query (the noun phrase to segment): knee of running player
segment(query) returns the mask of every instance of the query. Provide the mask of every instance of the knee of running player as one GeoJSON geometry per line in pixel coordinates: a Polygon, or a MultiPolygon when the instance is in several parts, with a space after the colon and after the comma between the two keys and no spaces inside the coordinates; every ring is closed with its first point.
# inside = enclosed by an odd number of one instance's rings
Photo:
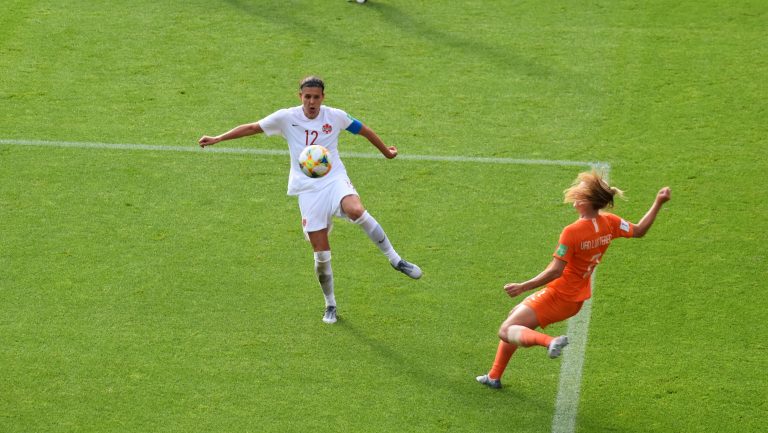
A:
{"type": "Polygon", "coordinates": [[[509,343],[514,343],[518,340],[518,336],[522,327],[519,325],[503,323],[498,332],[499,338],[509,343]]]}
{"type": "Polygon", "coordinates": [[[357,196],[350,195],[345,197],[342,201],[341,205],[343,211],[350,220],[355,221],[359,219],[363,216],[366,210],[357,196]]]}
{"type": "Polygon", "coordinates": [[[361,205],[359,206],[354,206],[349,209],[345,210],[345,212],[350,219],[354,222],[358,220],[363,216],[365,212],[365,208],[361,205]]]}

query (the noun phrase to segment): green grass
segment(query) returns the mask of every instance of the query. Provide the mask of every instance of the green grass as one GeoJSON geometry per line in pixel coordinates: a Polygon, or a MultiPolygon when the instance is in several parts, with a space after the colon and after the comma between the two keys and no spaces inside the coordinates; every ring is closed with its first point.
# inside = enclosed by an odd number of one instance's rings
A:
{"type": "MultiPolygon", "coordinates": [[[[364,7],[342,1],[194,2],[170,6],[140,0],[110,4],[11,0],[0,18],[0,138],[193,146],[200,135],[220,132],[295,104],[299,78],[312,72],[327,78],[326,102],[359,117],[404,155],[457,155],[610,162],[612,181],[629,195],[615,211],[636,222],[661,186],[672,186],[673,199],[645,240],[616,242],[598,273],[576,425],[576,432],[759,431],[766,413],[766,287],[766,114],[768,59],[765,30],[768,8],[760,2],[580,2],[558,5],[536,2],[370,0],[364,7]]],[[[285,197],[287,157],[247,155],[0,145],[0,431],[7,432],[255,432],[550,431],[561,365],[534,349],[517,351],[498,393],[479,387],[471,378],[490,367],[496,344],[495,330],[516,301],[505,297],[502,284],[531,277],[547,264],[560,229],[576,217],[560,196],[580,168],[348,158],[344,161],[365,204],[384,227],[400,253],[424,267],[425,278],[413,282],[394,272],[358,228],[338,220],[331,239],[341,321],[332,327],[321,324],[322,296],[313,275],[311,249],[302,238],[295,198],[285,197]]],[[[282,140],[260,137],[225,143],[227,147],[285,148],[282,140]]],[[[344,136],[341,152],[374,152],[364,139],[344,136]]],[[[547,330],[564,333],[565,323],[547,330]]]]}

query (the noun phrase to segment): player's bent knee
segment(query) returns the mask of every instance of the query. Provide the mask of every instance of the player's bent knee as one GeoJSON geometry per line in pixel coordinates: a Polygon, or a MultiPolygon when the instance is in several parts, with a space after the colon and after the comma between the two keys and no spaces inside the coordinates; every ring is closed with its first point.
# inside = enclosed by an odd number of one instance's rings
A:
{"type": "Polygon", "coordinates": [[[525,326],[511,324],[507,326],[502,326],[499,332],[499,338],[509,343],[514,344],[519,344],[520,333],[525,326]]]}
{"type": "Polygon", "coordinates": [[[508,341],[508,331],[509,327],[504,325],[503,325],[499,328],[498,332],[498,336],[501,340],[509,342],[508,341]]]}
{"type": "Polygon", "coordinates": [[[365,208],[361,206],[350,206],[349,208],[345,210],[346,215],[354,222],[358,221],[365,213],[365,208]]]}
{"type": "Polygon", "coordinates": [[[357,220],[364,215],[365,211],[366,211],[359,198],[355,195],[348,195],[342,199],[341,206],[344,213],[349,219],[353,221],[357,220]]]}

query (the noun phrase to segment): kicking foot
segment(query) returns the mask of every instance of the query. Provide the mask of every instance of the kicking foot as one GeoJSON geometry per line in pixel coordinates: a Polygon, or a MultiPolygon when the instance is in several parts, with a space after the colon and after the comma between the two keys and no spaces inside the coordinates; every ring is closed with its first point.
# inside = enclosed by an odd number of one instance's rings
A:
{"type": "Polygon", "coordinates": [[[556,358],[560,356],[563,348],[569,344],[567,336],[560,336],[553,339],[549,345],[547,350],[549,358],[556,358]]]}
{"type": "Polygon", "coordinates": [[[328,324],[332,324],[336,322],[337,320],[337,315],[336,306],[327,306],[324,313],[323,319],[322,319],[324,323],[328,324]]]}
{"type": "Polygon", "coordinates": [[[422,275],[422,271],[417,265],[413,264],[401,259],[397,265],[392,265],[394,269],[395,269],[414,279],[419,279],[422,275]]]}
{"type": "Polygon", "coordinates": [[[478,382],[491,388],[498,389],[502,387],[502,385],[500,381],[500,379],[491,379],[486,373],[485,375],[477,376],[476,378],[477,382],[478,382]]]}

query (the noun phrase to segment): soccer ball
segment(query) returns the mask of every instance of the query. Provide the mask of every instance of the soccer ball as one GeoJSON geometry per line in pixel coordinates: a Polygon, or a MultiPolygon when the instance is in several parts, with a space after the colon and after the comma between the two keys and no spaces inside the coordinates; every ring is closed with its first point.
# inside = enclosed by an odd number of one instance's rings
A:
{"type": "Polygon", "coordinates": [[[314,178],[322,177],[329,173],[331,169],[330,155],[327,149],[320,145],[311,145],[304,148],[299,157],[298,161],[299,167],[303,173],[309,177],[314,178]]]}

